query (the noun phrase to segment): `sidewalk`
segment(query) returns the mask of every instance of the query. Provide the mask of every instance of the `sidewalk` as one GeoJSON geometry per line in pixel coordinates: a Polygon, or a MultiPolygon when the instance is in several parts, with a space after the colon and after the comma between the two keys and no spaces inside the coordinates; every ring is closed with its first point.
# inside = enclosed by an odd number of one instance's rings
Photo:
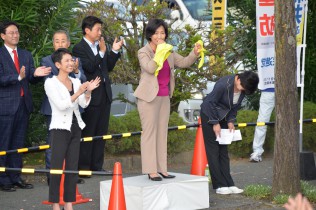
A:
{"type": "MultiPolygon", "coordinates": [[[[45,177],[42,175],[36,174],[27,176],[31,183],[34,184],[34,189],[30,190],[17,189],[17,191],[8,193],[0,191],[0,210],[39,210],[52,209],[52,206],[43,205],[40,203],[48,198],[48,188],[45,177]]],[[[231,161],[231,172],[234,180],[237,187],[243,188],[248,185],[253,184],[259,184],[272,185],[273,161],[272,157],[264,157],[263,162],[257,163],[252,163],[248,162],[248,159],[237,159],[231,161]]],[[[272,209],[279,210],[283,209],[282,207],[271,203],[255,200],[239,194],[231,195],[217,195],[210,185],[210,209],[224,210],[251,209],[263,210],[264,209],[272,209]]],[[[73,206],[75,210],[98,210],[100,207],[100,189],[99,182],[105,180],[109,180],[113,178],[111,177],[94,176],[89,179],[85,179],[86,183],[84,184],[78,185],[79,191],[84,197],[92,198],[94,201],[87,203],[73,206]]],[[[171,164],[169,167],[169,171],[174,172],[190,174],[191,164],[185,163],[187,164],[171,164]]],[[[124,170],[123,166],[123,171],[124,177],[135,176],[140,175],[140,171],[135,173],[135,170],[124,170]]],[[[316,186],[316,179],[310,182],[316,186]]]]}

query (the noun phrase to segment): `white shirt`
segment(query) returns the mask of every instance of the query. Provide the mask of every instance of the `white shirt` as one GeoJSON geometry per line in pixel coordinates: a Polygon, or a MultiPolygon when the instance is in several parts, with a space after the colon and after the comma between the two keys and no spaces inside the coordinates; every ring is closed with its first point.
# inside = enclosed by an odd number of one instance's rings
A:
{"type": "MultiPolygon", "coordinates": [[[[16,47],[13,49],[8,46],[5,44],[4,45],[8,51],[13,61],[14,64],[14,53],[11,51],[16,50],[17,55],[18,57],[18,54],[17,47],[16,47]]],[[[20,74],[18,77],[19,82],[21,79],[20,74]]]]}

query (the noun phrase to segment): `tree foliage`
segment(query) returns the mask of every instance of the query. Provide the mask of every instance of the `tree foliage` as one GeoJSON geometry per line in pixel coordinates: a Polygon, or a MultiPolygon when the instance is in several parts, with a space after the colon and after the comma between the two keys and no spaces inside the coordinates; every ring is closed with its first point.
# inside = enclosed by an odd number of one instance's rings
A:
{"type": "MultiPolygon", "coordinates": [[[[243,46],[237,43],[246,33],[245,28],[250,26],[245,20],[242,24],[229,26],[225,31],[217,31],[217,38],[209,43],[210,34],[213,30],[210,28],[203,28],[207,32],[201,36],[202,27],[193,28],[188,25],[184,28],[179,28],[169,27],[169,37],[167,42],[173,45],[176,52],[184,56],[188,55],[197,41],[201,39],[205,41],[206,57],[206,61],[203,67],[199,69],[197,67],[198,62],[190,67],[185,69],[175,69],[176,83],[175,91],[171,101],[172,111],[175,111],[180,101],[191,98],[191,94],[196,90],[202,89],[206,87],[206,81],[216,81],[218,78],[236,71],[236,64],[240,59],[243,46]],[[207,62],[209,55],[216,55],[217,59],[216,65],[210,67],[207,62]]],[[[144,0],[141,5],[136,5],[135,1],[131,0],[119,0],[120,4],[107,3],[103,0],[98,2],[92,3],[82,10],[78,17],[78,21],[81,21],[84,16],[91,15],[100,16],[104,23],[104,34],[109,44],[111,45],[115,37],[122,36],[125,40],[122,59],[118,62],[111,76],[113,83],[128,83],[133,84],[135,88],[139,82],[140,74],[140,69],[137,57],[137,51],[146,44],[144,29],[145,29],[147,22],[150,18],[163,18],[171,26],[175,20],[168,19],[167,14],[168,3],[164,2],[144,0]]]]}
{"type": "MultiPolygon", "coordinates": [[[[36,66],[38,66],[41,58],[45,56],[49,55],[53,52],[52,37],[54,31],[62,29],[68,30],[72,36],[79,31],[79,29],[75,20],[76,9],[81,7],[78,0],[8,0],[4,1],[0,1],[0,21],[7,20],[12,20],[16,22],[20,25],[20,38],[19,47],[26,49],[32,52],[36,66]]],[[[35,106],[35,110],[30,117],[30,123],[28,131],[27,145],[44,140],[46,135],[46,126],[44,117],[39,113],[39,109],[44,92],[43,83],[39,83],[31,86],[33,97],[33,101],[35,106]]],[[[1,46],[3,43],[1,39],[1,46]]],[[[72,41],[77,41],[73,39],[72,41]]]]}

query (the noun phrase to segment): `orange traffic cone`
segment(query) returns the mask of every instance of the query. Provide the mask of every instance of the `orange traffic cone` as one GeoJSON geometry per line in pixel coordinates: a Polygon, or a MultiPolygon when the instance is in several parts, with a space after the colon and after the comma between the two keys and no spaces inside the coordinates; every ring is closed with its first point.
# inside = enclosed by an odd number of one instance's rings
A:
{"type": "Polygon", "coordinates": [[[123,183],[122,174],[121,164],[118,162],[116,162],[114,166],[112,182],[110,196],[108,210],[126,210],[126,206],[125,199],[123,183]]]}
{"type": "Polygon", "coordinates": [[[203,135],[202,130],[201,120],[199,117],[198,123],[199,125],[196,134],[196,138],[195,142],[194,151],[192,162],[191,170],[191,174],[194,175],[204,176],[205,174],[205,169],[207,162],[208,164],[207,160],[205,148],[203,135]]]}
{"type": "MultiPolygon", "coordinates": [[[[74,205],[76,204],[85,203],[93,200],[90,198],[84,198],[80,192],[79,194],[78,186],[76,186],[76,201],[71,203],[74,205]]],[[[65,203],[63,199],[64,189],[64,184],[65,174],[62,174],[61,178],[60,187],[60,194],[59,203],[60,205],[64,205],[65,203]]],[[[42,204],[51,205],[52,203],[48,201],[43,201],[42,204]]],[[[64,160],[63,169],[64,171],[65,169],[65,162],[64,160]]]]}

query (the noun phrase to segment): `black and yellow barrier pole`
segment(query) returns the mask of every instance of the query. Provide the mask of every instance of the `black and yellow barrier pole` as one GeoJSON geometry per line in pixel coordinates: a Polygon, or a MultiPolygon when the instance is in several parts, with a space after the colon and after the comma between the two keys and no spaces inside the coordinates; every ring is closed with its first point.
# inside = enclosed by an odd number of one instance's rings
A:
{"type": "Polygon", "coordinates": [[[0,156],[3,156],[8,154],[17,153],[23,153],[30,152],[34,151],[45,150],[51,147],[48,145],[39,145],[41,146],[36,146],[27,148],[23,148],[11,150],[5,151],[0,151],[0,156]]]}
{"type": "Polygon", "coordinates": [[[10,168],[0,167],[0,173],[9,172],[17,172],[29,174],[40,173],[46,173],[62,175],[63,174],[74,174],[90,176],[93,175],[112,176],[113,174],[112,172],[96,171],[80,171],[66,170],[48,169],[44,169],[26,168],[10,168]]]}
{"type": "MultiPolygon", "coordinates": [[[[138,132],[133,132],[117,134],[107,135],[101,136],[87,137],[81,138],[80,142],[81,141],[84,142],[96,140],[109,140],[113,139],[124,138],[139,135],[141,135],[142,131],[136,131],[138,132]]],[[[0,156],[3,156],[8,154],[17,153],[24,153],[34,151],[45,150],[49,148],[51,146],[47,145],[39,145],[41,146],[36,146],[27,148],[23,148],[12,150],[4,151],[0,151],[0,156]]],[[[255,123],[235,123],[235,126],[240,128],[244,127],[253,126],[271,126],[275,124],[275,122],[257,122],[255,123]]],[[[177,126],[173,126],[168,128],[169,131],[174,130],[182,130],[199,126],[198,122],[193,124],[183,125],[177,126]]],[[[316,122],[316,118],[314,119],[305,119],[304,118],[303,123],[314,123],[316,122]]]]}
{"type": "MultiPolygon", "coordinates": [[[[82,138],[81,141],[86,142],[86,141],[101,140],[109,140],[115,138],[121,138],[128,137],[132,136],[141,135],[142,131],[138,131],[136,132],[124,133],[118,134],[106,135],[102,136],[86,137],[82,138]]],[[[169,127],[168,130],[181,130],[194,127],[198,127],[199,125],[197,123],[193,123],[195,124],[184,125],[169,127]]]]}

